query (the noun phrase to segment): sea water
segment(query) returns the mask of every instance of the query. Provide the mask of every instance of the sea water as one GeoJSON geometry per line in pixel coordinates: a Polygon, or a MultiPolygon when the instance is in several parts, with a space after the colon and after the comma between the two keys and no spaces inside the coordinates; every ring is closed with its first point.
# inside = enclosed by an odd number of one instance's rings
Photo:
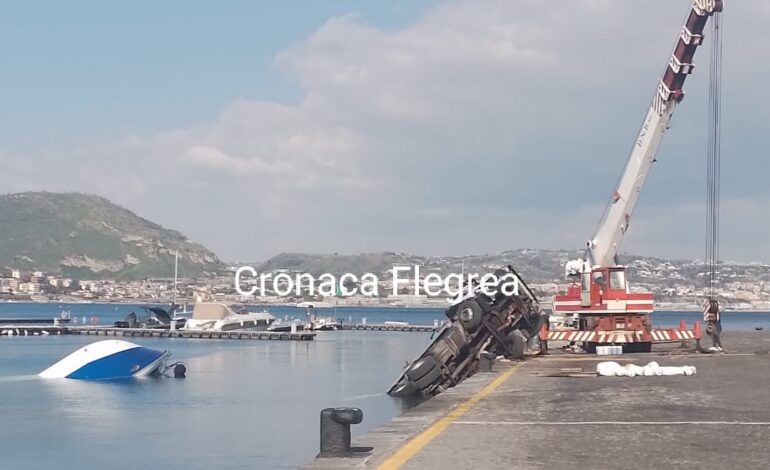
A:
{"type": "MultiPolygon", "coordinates": [[[[398,332],[322,331],[313,342],[207,340],[139,338],[129,339],[146,347],[171,350],[173,359],[185,361],[188,371],[186,379],[139,380],[115,382],[90,382],[62,379],[41,379],[34,375],[81,346],[104,338],[78,336],[0,337],[0,468],[19,469],[77,468],[84,470],[151,468],[166,469],[259,469],[294,468],[312,460],[318,450],[319,411],[324,407],[353,406],[364,410],[364,423],[352,427],[354,435],[359,435],[399,414],[404,404],[383,394],[407,361],[417,356],[430,341],[430,333],[398,332]]],[[[73,317],[96,317],[99,324],[110,324],[139,307],[130,305],[80,304],[73,305],[0,303],[0,317],[26,317],[53,318],[64,308],[70,309],[73,317]]],[[[357,322],[366,316],[368,322],[406,321],[412,324],[430,324],[443,317],[442,309],[341,308],[318,313],[357,322]]],[[[723,317],[725,331],[770,328],[770,313],[726,312],[723,317]]],[[[680,318],[690,323],[700,318],[699,312],[655,314],[655,326],[676,326],[680,318]]],[[[269,308],[276,316],[303,317],[304,310],[291,307],[269,308]]]]}
{"type": "MultiPolygon", "coordinates": [[[[54,336],[0,337],[0,469],[25,469],[76,468],[84,470],[152,468],[165,469],[256,469],[295,468],[312,460],[318,451],[320,410],[327,407],[350,406],[362,408],[365,421],[352,429],[355,437],[401,413],[403,403],[384,394],[407,360],[417,356],[430,341],[430,333],[405,333],[334,331],[319,333],[313,342],[208,340],[145,338],[124,338],[147,347],[172,350],[172,359],[185,361],[188,371],[186,379],[152,379],[114,382],[91,382],[62,379],[41,379],[34,375],[81,346],[104,338],[77,336],[54,336]]],[[[58,315],[58,305],[0,305],[4,317],[34,316],[33,311],[48,317],[58,315]]],[[[101,324],[116,317],[114,306],[94,305],[72,306],[73,315],[99,316],[101,324]]]]}

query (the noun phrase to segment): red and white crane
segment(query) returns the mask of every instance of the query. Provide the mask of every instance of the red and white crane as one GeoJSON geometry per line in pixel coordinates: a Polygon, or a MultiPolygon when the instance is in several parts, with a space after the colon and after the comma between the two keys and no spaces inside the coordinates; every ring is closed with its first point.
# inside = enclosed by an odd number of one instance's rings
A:
{"type": "Polygon", "coordinates": [[[650,315],[653,311],[653,293],[632,293],[627,283],[625,267],[619,264],[617,256],[622,239],[627,230],[637,202],[675,109],[684,98],[683,84],[694,68],[693,56],[704,39],[704,30],[710,16],[717,14],[723,10],[723,0],[694,0],[664,74],[659,83],[624,170],[596,233],[587,243],[587,258],[566,263],[566,276],[573,281],[566,293],[554,296],[553,307],[556,314],[569,316],[577,314],[579,321],[576,329],[544,332],[544,340],[562,340],[583,343],[590,353],[600,344],[623,344],[628,351],[649,351],[653,342],[676,342],[689,339],[700,339],[699,325],[689,331],[683,324],[677,329],[656,330],[652,328],[650,315]]]}

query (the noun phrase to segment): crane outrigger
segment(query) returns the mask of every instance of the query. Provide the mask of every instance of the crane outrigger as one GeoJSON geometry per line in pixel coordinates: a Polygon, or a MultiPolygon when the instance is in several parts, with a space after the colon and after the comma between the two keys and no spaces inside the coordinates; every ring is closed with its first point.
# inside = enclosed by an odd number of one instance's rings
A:
{"type": "Polygon", "coordinates": [[[626,267],[620,265],[617,255],[622,240],[629,227],[630,220],[661,143],[677,105],[684,99],[683,85],[687,77],[694,70],[693,56],[704,39],[704,29],[710,16],[721,13],[724,0],[693,0],[692,4],[663,76],[658,85],[623,172],[596,233],[587,243],[586,258],[567,263],[565,275],[572,283],[565,294],[554,295],[553,307],[554,313],[578,317],[577,329],[563,331],[542,331],[541,340],[559,340],[583,343],[587,352],[594,352],[598,344],[621,344],[627,352],[649,352],[653,342],[677,342],[694,339],[699,341],[701,336],[700,324],[696,323],[691,331],[683,324],[673,329],[653,329],[651,322],[653,307],[653,293],[632,293],[627,282],[626,267]]]}

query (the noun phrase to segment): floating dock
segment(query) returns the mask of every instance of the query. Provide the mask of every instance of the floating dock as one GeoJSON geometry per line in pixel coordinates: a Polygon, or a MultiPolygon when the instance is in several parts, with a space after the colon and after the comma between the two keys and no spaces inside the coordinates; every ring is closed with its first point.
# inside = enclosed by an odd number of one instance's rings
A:
{"type": "MultiPolygon", "coordinates": [[[[28,321],[15,324],[6,324],[0,325],[0,336],[92,335],[97,336],[139,337],[211,339],[266,340],[310,341],[315,338],[316,332],[300,330],[294,333],[288,332],[282,332],[247,330],[216,331],[196,330],[169,330],[146,328],[125,328],[91,325],[83,326],[33,325],[28,321]]],[[[435,332],[439,328],[429,325],[358,324],[353,325],[343,324],[337,330],[348,331],[424,332],[435,332]]]]}
{"type": "Polygon", "coordinates": [[[311,341],[316,337],[314,332],[299,332],[295,333],[243,330],[219,331],[191,330],[168,330],[144,328],[125,328],[90,326],[47,326],[43,325],[37,326],[20,325],[0,327],[0,339],[4,336],[31,336],[72,335],[134,337],[177,338],[194,339],[267,340],[290,341],[311,341]]]}
{"type": "Polygon", "coordinates": [[[319,458],[303,468],[307,470],[354,469],[423,470],[455,468],[540,468],[572,470],[576,468],[768,468],[770,457],[770,350],[770,332],[723,332],[726,354],[702,354],[684,350],[675,345],[655,346],[652,353],[605,356],[559,353],[530,358],[522,363],[496,364],[493,373],[478,373],[466,381],[413,408],[355,440],[354,447],[373,447],[372,451],[349,458],[319,458]],[[653,360],[663,365],[695,365],[698,371],[694,376],[595,377],[596,363],[605,360],[643,365],[653,360]]]}
{"type": "Polygon", "coordinates": [[[0,318],[0,325],[27,325],[34,324],[32,325],[49,324],[51,325],[56,324],[67,324],[71,322],[70,318],[51,318],[47,319],[31,318],[0,318]]]}
{"type": "Polygon", "coordinates": [[[383,331],[406,332],[432,332],[437,331],[440,327],[435,327],[431,325],[402,325],[380,324],[358,324],[352,325],[348,324],[344,324],[337,329],[341,330],[360,331],[383,331]]]}

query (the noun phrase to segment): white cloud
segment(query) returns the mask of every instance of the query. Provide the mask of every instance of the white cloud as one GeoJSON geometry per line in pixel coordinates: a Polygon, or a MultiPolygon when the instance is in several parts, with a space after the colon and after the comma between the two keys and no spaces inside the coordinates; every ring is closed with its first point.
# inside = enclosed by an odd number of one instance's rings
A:
{"type": "MultiPolygon", "coordinates": [[[[156,135],[82,142],[67,149],[36,149],[25,158],[0,156],[6,170],[0,178],[6,189],[72,189],[98,192],[165,224],[177,228],[228,257],[263,257],[285,250],[341,252],[390,249],[429,253],[454,253],[488,251],[517,247],[581,247],[594,230],[671,48],[689,2],[597,0],[543,2],[539,0],[453,1],[437,6],[412,25],[396,30],[376,29],[354,16],[334,17],[306,39],[276,56],[276,69],[296,81],[304,96],[296,105],[242,99],[229,104],[212,122],[156,135]]],[[[625,251],[664,252],[673,232],[692,235],[694,242],[678,245],[686,256],[699,255],[697,232],[682,218],[662,218],[655,210],[666,206],[679,213],[701,200],[705,118],[706,50],[695,57],[702,65],[688,84],[689,95],[677,115],[638,215],[625,251]]],[[[727,4],[725,113],[726,173],[740,190],[733,195],[745,201],[763,201],[770,191],[736,184],[763,157],[756,134],[767,133],[766,123],[754,118],[744,126],[729,125],[745,116],[768,116],[767,66],[755,60],[770,43],[766,2],[750,0],[727,4]]],[[[748,233],[751,240],[724,251],[770,257],[762,237],[748,233]]]]}

